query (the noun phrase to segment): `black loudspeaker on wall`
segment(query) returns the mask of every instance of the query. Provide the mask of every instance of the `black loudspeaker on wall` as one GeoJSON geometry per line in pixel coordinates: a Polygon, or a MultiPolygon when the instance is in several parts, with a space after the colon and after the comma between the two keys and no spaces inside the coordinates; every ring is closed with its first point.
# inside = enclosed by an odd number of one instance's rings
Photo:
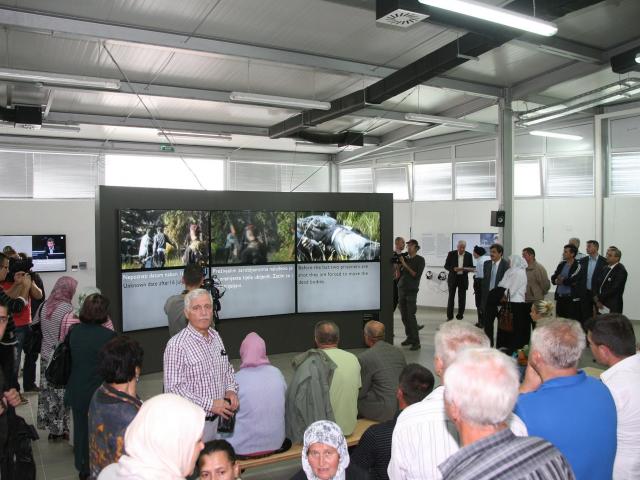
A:
{"type": "Polygon", "coordinates": [[[491,214],[491,226],[496,227],[504,227],[505,225],[505,217],[506,219],[505,211],[492,211],[491,214]]]}

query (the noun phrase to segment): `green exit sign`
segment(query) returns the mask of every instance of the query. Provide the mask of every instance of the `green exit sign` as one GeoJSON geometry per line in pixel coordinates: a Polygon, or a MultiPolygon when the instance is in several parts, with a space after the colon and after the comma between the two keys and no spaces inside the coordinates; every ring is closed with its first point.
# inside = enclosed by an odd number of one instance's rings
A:
{"type": "Polygon", "coordinates": [[[160,151],[165,152],[175,152],[175,148],[173,146],[169,145],[161,145],[160,147],[160,151]]]}

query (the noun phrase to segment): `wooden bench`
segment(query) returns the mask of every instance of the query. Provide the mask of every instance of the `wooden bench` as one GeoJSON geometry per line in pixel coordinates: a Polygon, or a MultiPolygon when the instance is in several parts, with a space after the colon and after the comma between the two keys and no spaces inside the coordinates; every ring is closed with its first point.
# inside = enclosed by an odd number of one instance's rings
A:
{"type": "MultiPolygon", "coordinates": [[[[302,444],[294,444],[290,449],[285,452],[272,455],[265,457],[255,459],[241,460],[240,459],[239,464],[242,470],[264,466],[280,462],[283,462],[296,459],[301,461],[302,448],[302,444]]],[[[369,427],[378,423],[374,421],[366,419],[359,419],[353,433],[346,438],[348,447],[352,447],[358,444],[363,434],[369,427]]]]}

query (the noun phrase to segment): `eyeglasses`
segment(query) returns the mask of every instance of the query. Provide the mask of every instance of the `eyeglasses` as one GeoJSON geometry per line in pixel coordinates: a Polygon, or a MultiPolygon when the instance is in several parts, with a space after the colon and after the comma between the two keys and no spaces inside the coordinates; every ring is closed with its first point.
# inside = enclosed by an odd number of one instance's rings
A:
{"type": "Polygon", "coordinates": [[[195,305],[190,307],[190,310],[194,312],[199,313],[203,311],[206,312],[210,312],[214,309],[212,304],[206,304],[204,305],[195,305]]]}

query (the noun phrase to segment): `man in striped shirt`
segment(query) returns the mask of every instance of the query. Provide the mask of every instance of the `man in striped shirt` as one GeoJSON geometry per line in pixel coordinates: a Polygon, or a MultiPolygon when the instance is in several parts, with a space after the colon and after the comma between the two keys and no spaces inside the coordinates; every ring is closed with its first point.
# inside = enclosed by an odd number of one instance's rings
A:
{"type": "Polygon", "coordinates": [[[574,480],[575,476],[566,458],[549,442],[537,437],[517,437],[509,430],[507,422],[518,397],[519,373],[514,361],[499,351],[487,347],[463,351],[444,373],[446,388],[444,397],[447,414],[459,432],[462,448],[438,466],[444,480],[496,480],[501,479],[538,480],[574,480]]]}
{"type": "Polygon", "coordinates": [[[185,315],[189,323],[184,329],[170,339],[164,353],[164,393],[175,393],[189,400],[204,409],[207,414],[203,438],[205,442],[215,439],[217,435],[218,417],[229,418],[239,407],[237,392],[238,386],[235,380],[233,367],[230,363],[220,336],[212,327],[213,313],[213,301],[209,292],[203,289],[195,289],[185,296],[185,315]]]}

